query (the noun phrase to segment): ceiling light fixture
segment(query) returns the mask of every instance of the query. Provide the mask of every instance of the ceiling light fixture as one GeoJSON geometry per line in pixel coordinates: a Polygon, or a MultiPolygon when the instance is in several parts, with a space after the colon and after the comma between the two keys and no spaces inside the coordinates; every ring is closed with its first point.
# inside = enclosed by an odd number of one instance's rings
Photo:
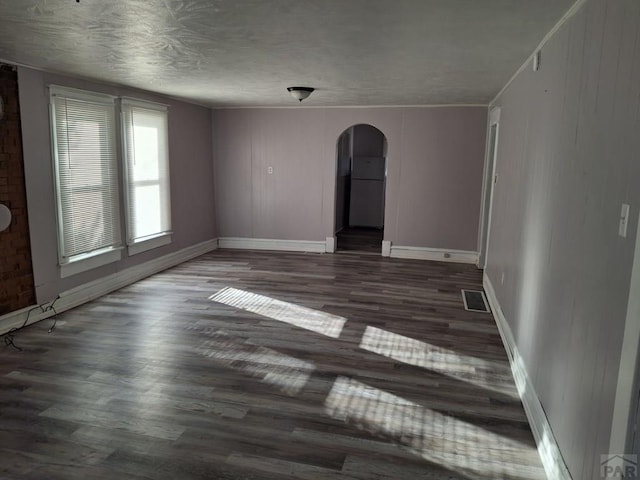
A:
{"type": "Polygon", "coordinates": [[[314,88],[308,87],[302,87],[298,86],[296,87],[288,87],[287,89],[291,94],[295,98],[301,102],[309,96],[314,90],[314,88]]]}

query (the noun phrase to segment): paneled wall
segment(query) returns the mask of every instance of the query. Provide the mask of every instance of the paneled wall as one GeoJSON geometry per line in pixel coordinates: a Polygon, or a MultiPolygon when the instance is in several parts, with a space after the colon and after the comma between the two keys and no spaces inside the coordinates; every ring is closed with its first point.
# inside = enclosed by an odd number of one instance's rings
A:
{"type": "Polygon", "coordinates": [[[590,0],[543,47],[541,69],[535,73],[529,64],[494,103],[501,108],[497,161],[498,182],[495,191],[487,270],[532,380],[574,479],[599,479],[600,455],[608,453],[611,425],[640,200],[640,2],[633,0],[590,0]],[[631,204],[631,218],[627,239],[617,235],[621,204],[631,204]]]}
{"type": "Polygon", "coordinates": [[[370,124],[384,133],[388,144],[384,238],[397,245],[476,251],[484,155],[487,111],[485,107],[426,107],[421,108],[353,108],[227,109],[214,110],[214,151],[216,206],[219,236],[322,241],[334,234],[337,141],[342,132],[355,124],[370,124]]]}

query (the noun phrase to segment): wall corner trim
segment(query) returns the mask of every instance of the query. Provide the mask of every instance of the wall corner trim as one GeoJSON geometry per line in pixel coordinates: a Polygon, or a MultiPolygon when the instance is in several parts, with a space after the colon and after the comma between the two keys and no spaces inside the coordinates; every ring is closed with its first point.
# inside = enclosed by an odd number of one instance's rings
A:
{"type": "Polygon", "coordinates": [[[280,240],[282,239],[270,239],[238,237],[220,237],[218,243],[219,249],[238,249],[263,250],[301,252],[318,253],[326,253],[327,244],[326,241],[280,240]]]}
{"type": "Polygon", "coordinates": [[[326,253],[335,253],[336,249],[336,244],[337,244],[335,235],[331,237],[326,237],[325,252],[326,253]]]}
{"type": "Polygon", "coordinates": [[[566,22],[579,12],[580,9],[586,4],[587,0],[576,0],[575,2],[563,16],[552,28],[545,36],[516,72],[512,76],[503,87],[489,103],[489,107],[493,106],[501,95],[504,93],[513,82],[527,67],[537,53],[542,50],[548,41],[563,27],[566,22]]]}
{"type": "Polygon", "coordinates": [[[391,255],[392,244],[391,241],[383,240],[382,243],[382,256],[385,257],[390,257],[391,255]]]}
{"type": "MultiPolygon", "coordinates": [[[[154,274],[182,263],[217,249],[218,239],[213,239],[190,246],[180,250],[123,270],[63,292],[55,304],[56,311],[60,313],[83,304],[143,279],[154,274]]],[[[23,325],[28,318],[28,325],[53,316],[52,310],[45,313],[35,311],[30,317],[28,312],[35,307],[35,305],[4,315],[0,317],[0,334],[4,334],[13,328],[17,328],[23,325]]]]}
{"type": "Polygon", "coordinates": [[[415,259],[422,260],[441,261],[457,263],[474,264],[478,264],[478,252],[470,251],[454,250],[405,246],[398,246],[390,244],[390,257],[395,258],[415,259]]]}
{"type": "Polygon", "coordinates": [[[564,461],[548,420],[525,365],[524,360],[521,356],[516,345],[512,332],[507,322],[502,309],[498,301],[492,284],[486,272],[483,276],[483,286],[502,340],[508,356],[514,380],[533,434],[547,477],[556,480],[572,480],[571,475],[564,461]]]}

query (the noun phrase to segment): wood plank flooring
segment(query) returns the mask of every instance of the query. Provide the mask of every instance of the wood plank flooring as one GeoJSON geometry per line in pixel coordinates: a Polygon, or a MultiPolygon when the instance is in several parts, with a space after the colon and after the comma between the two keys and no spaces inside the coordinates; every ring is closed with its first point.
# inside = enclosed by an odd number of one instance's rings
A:
{"type": "Polygon", "coordinates": [[[22,352],[6,347],[0,351],[0,479],[375,479],[485,479],[542,480],[545,476],[491,315],[464,311],[459,288],[481,289],[481,273],[474,266],[351,255],[296,254],[226,250],[213,252],[60,315],[56,330],[48,335],[49,320],[22,330],[14,337],[22,352]]]}

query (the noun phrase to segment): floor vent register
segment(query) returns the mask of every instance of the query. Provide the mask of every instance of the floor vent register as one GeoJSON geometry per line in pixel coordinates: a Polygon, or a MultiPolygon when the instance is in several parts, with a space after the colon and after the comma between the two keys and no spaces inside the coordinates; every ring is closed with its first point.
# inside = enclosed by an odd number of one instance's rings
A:
{"type": "Polygon", "coordinates": [[[465,310],[477,312],[491,313],[490,312],[489,306],[485,295],[483,291],[469,290],[461,289],[465,310]]]}

